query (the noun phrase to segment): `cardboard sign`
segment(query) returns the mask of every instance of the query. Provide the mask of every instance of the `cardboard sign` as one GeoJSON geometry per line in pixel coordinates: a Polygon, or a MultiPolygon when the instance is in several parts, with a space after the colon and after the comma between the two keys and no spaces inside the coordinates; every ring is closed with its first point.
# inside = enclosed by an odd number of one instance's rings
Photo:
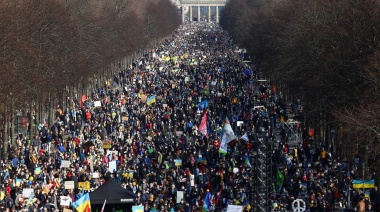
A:
{"type": "Polygon", "coordinates": [[[65,181],[64,184],[64,188],[67,189],[74,189],[75,185],[74,187],[74,181],[65,181]]]}
{"type": "Polygon", "coordinates": [[[244,125],[244,121],[237,121],[236,123],[237,127],[242,126],[244,125]]]}
{"type": "Polygon", "coordinates": [[[30,188],[24,188],[22,192],[22,197],[27,198],[33,198],[34,196],[34,189],[30,188]]]}
{"type": "Polygon", "coordinates": [[[78,188],[81,189],[82,189],[82,186],[84,190],[89,191],[90,189],[90,182],[88,181],[84,182],[78,182],[78,188]]]}
{"type": "Polygon", "coordinates": [[[128,121],[129,120],[128,116],[122,116],[122,121],[128,121]]]}
{"type": "Polygon", "coordinates": [[[61,163],[61,168],[69,168],[71,164],[72,163],[68,160],[62,160],[61,163]]]}
{"type": "Polygon", "coordinates": [[[65,208],[64,207],[63,212],[74,212],[70,209],[65,208]]]}

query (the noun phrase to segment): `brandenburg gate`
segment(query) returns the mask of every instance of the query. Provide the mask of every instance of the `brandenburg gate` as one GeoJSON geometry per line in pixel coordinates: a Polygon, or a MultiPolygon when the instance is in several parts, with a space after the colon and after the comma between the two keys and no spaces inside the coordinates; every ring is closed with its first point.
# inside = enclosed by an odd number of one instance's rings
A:
{"type": "MultiPolygon", "coordinates": [[[[195,20],[193,18],[193,12],[194,6],[197,10],[197,14],[196,18],[199,23],[202,20],[201,13],[201,7],[206,8],[207,8],[207,20],[208,22],[212,22],[212,16],[214,17],[214,21],[219,24],[219,18],[220,8],[226,5],[227,0],[180,0],[176,2],[180,3],[177,5],[181,8],[182,20],[184,22],[186,18],[186,15],[189,14],[189,20],[191,21],[195,20]],[[215,12],[213,12],[213,16],[212,13],[212,9],[214,8],[215,12]]],[[[202,19],[206,20],[206,18],[202,19]]]]}

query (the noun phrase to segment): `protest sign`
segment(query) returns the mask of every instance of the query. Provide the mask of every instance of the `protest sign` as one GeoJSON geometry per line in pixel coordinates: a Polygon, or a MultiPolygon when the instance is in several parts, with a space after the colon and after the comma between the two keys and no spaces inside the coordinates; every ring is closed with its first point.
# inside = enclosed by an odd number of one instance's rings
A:
{"type": "Polygon", "coordinates": [[[243,206],[239,205],[228,205],[227,210],[227,212],[242,212],[243,210],[243,206]]]}
{"type": "Polygon", "coordinates": [[[99,174],[100,173],[97,172],[93,173],[92,178],[96,178],[95,179],[99,178],[99,174]]]}
{"type": "Polygon", "coordinates": [[[116,169],[117,171],[116,162],[117,161],[113,161],[109,162],[109,169],[108,167],[109,172],[113,173],[116,169]]]}
{"type": "Polygon", "coordinates": [[[236,123],[237,127],[242,126],[244,125],[244,121],[237,121],[236,123]]]}
{"type": "Polygon", "coordinates": [[[64,184],[64,188],[67,189],[74,189],[75,185],[74,187],[74,181],[65,181],[64,184]]]}
{"type": "Polygon", "coordinates": [[[70,206],[72,202],[72,201],[71,197],[67,196],[60,196],[60,205],[63,206],[70,206]]]}
{"type": "Polygon", "coordinates": [[[110,149],[112,146],[111,141],[109,140],[107,140],[103,142],[103,148],[106,149],[110,149]]]}
{"type": "Polygon", "coordinates": [[[22,192],[22,197],[27,198],[33,198],[34,196],[34,189],[30,188],[24,188],[22,192]]]}
{"type": "Polygon", "coordinates": [[[94,107],[101,107],[101,101],[94,101],[94,107]]]}
{"type": "Polygon", "coordinates": [[[183,191],[177,191],[176,202],[176,203],[180,203],[183,198],[184,194],[183,191]]]}
{"type": "Polygon", "coordinates": [[[68,160],[62,160],[61,163],[61,168],[69,168],[71,164],[72,163],[68,160]]]}
{"type": "Polygon", "coordinates": [[[78,187],[79,189],[83,188],[84,190],[89,191],[90,189],[90,182],[88,181],[84,182],[78,182],[78,187]]]}

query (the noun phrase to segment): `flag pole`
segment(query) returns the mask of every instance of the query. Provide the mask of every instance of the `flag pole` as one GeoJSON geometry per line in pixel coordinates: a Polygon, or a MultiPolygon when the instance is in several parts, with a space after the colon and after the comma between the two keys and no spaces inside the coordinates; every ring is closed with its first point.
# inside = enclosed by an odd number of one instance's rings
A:
{"type": "Polygon", "coordinates": [[[103,204],[101,212],[104,212],[104,209],[106,204],[106,200],[105,198],[104,204],[103,204]]]}

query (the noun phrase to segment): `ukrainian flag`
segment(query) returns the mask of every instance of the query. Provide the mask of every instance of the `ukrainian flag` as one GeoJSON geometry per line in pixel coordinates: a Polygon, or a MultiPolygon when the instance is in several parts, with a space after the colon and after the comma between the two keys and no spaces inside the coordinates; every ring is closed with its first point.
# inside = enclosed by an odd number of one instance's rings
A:
{"type": "Polygon", "coordinates": [[[83,195],[83,196],[73,203],[72,204],[75,209],[79,212],[91,212],[91,206],[89,193],[87,193],[83,195]]]}
{"type": "Polygon", "coordinates": [[[353,187],[353,188],[357,189],[356,188],[362,189],[360,188],[374,188],[375,186],[374,187],[375,182],[373,178],[372,180],[354,180],[352,181],[353,187]]]}
{"type": "Polygon", "coordinates": [[[147,104],[148,106],[154,103],[156,103],[156,96],[152,96],[147,99],[147,104]]]}
{"type": "Polygon", "coordinates": [[[132,212],[144,212],[144,206],[132,206],[132,212]]]}

